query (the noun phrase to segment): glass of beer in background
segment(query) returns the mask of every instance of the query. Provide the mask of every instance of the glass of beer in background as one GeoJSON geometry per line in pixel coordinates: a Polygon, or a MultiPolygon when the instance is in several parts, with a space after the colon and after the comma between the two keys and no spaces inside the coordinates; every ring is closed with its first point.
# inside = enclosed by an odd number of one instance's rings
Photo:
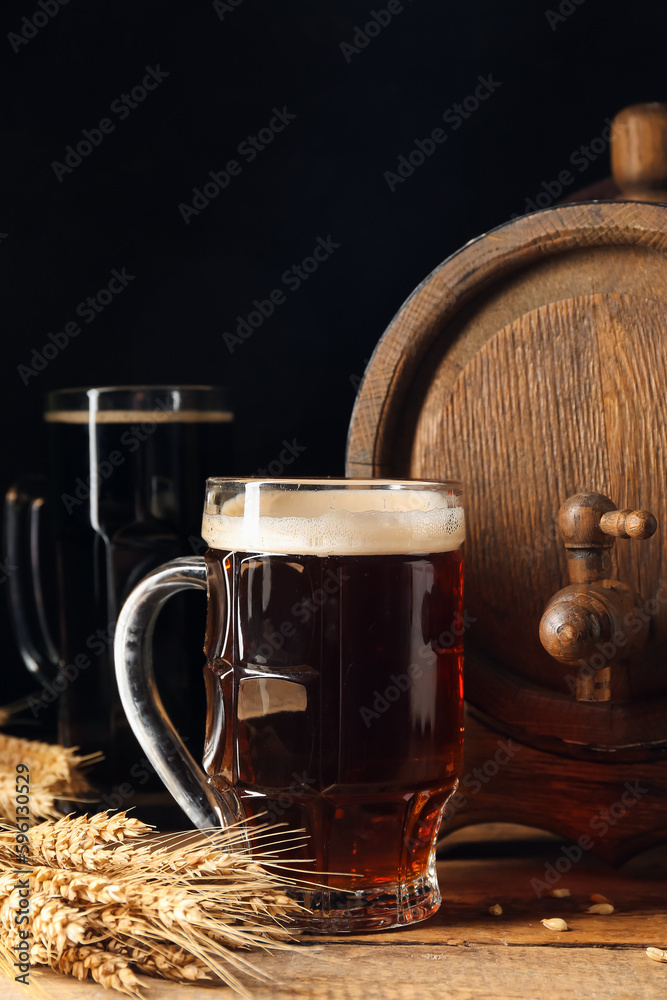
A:
{"type": "MultiPolygon", "coordinates": [[[[201,519],[201,484],[211,469],[232,461],[232,419],[227,390],[220,386],[139,385],[53,390],[47,395],[45,412],[48,452],[48,475],[21,479],[9,490],[4,517],[8,561],[19,569],[9,577],[9,589],[16,636],[26,667],[42,681],[42,691],[29,699],[33,714],[43,725],[49,705],[57,705],[58,740],[87,754],[102,751],[105,757],[89,771],[99,808],[135,807],[142,819],[160,823],[177,821],[180,815],[159,779],[147,768],[119,703],[112,653],[115,622],[126,597],[148,572],[172,558],[206,548],[198,536],[201,519]]],[[[173,604],[159,626],[156,638],[160,655],[173,668],[162,673],[161,692],[184,734],[194,740],[203,738],[203,698],[199,681],[196,637],[201,633],[200,609],[187,596],[173,604]]]]}
{"type": "Polygon", "coordinates": [[[208,480],[202,534],[209,547],[205,557],[174,560],[148,576],[133,592],[121,613],[116,640],[117,675],[124,707],[135,732],[159,774],[197,827],[258,817],[306,832],[301,866],[318,886],[291,891],[312,911],[305,922],[310,929],[333,932],[379,929],[411,923],[431,915],[441,902],[435,868],[435,846],[444,806],[456,787],[462,763],[462,545],[465,531],[461,484],[386,480],[208,480]],[[203,773],[185,748],[154,694],[149,635],[160,607],[171,594],[190,585],[208,590],[205,675],[208,707],[203,773]]]}

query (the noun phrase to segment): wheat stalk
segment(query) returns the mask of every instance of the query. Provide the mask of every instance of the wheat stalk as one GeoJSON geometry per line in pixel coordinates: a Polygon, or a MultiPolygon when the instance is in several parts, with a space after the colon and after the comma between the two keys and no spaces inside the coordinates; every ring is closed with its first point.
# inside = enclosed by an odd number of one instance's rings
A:
{"type": "Polygon", "coordinates": [[[13,702],[0,707],[0,726],[3,726],[11,720],[18,724],[26,723],[31,724],[35,724],[35,720],[18,719],[14,718],[25,709],[29,708],[33,704],[36,694],[33,692],[23,696],[13,702]]]}
{"type": "MultiPolygon", "coordinates": [[[[99,871],[128,864],[132,857],[136,862],[140,856],[149,855],[149,847],[130,847],[134,840],[150,832],[152,828],[123,812],[110,816],[108,811],[91,816],[63,817],[57,820],[48,820],[31,829],[29,837],[29,859],[32,864],[66,868],[76,868],[88,871],[99,871]]],[[[15,835],[11,828],[0,829],[0,861],[12,853],[15,835]]]]}
{"type": "Polygon", "coordinates": [[[141,998],[142,994],[138,990],[140,983],[125,956],[101,949],[87,946],[69,947],[56,957],[47,947],[40,943],[34,943],[30,952],[31,963],[45,965],[65,974],[71,974],[81,981],[89,977],[104,987],[124,993],[129,996],[141,998]]]}
{"type": "Polygon", "coordinates": [[[0,733],[0,767],[4,769],[14,769],[16,765],[23,762],[33,765],[37,768],[43,767],[53,780],[77,781],[79,777],[77,769],[99,760],[103,756],[99,753],[84,755],[77,754],[78,747],[65,747],[60,745],[25,739],[0,733]]]}
{"type": "Polygon", "coordinates": [[[92,791],[81,770],[99,761],[102,754],[79,755],[76,748],[67,748],[60,745],[28,740],[0,733],[0,820],[15,824],[16,765],[26,764],[31,774],[30,790],[30,803],[31,821],[63,815],[55,806],[56,800],[87,801],[92,791]]]}
{"type": "MultiPolygon", "coordinates": [[[[55,799],[53,785],[49,784],[45,785],[40,782],[35,782],[30,789],[30,809],[32,817],[44,818],[62,815],[55,807],[55,799]]],[[[7,822],[15,822],[16,812],[16,773],[0,773],[0,820],[7,822]]]]}
{"type": "Polygon", "coordinates": [[[125,814],[103,812],[90,817],[68,817],[39,824],[29,831],[29,851],[18,864],[13,850],[15,830],[0,830],[0,945],[6,955],[11,952],[21,900],[16,880],[30,871],[30,900],[31,962],[94,981],[134,997],[141,996],[139,975],[157,976],[181,982],[217,978],[247,996],[241,975],[264,978],[264,974],[237,952],[254,947],[269,949],[294,947],[291,925],[301,908],[285,894],[284,885],[296,883],[287,865],[279,875],[276,854],[256,846],[276,832],[255,830],[251,852],[247,827],[240,825],[227,830],[164,836],[148,842],[152,828],[125,814]]]}

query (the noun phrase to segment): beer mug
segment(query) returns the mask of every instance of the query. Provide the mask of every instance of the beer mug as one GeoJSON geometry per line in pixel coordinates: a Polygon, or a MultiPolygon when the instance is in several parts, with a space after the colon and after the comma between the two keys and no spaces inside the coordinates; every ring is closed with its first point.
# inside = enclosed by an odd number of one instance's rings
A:
{"type": "MultiPolygon", "coordinates": [[[[29,700],[34,717],[56,703],[59,741],[87,753],[102,751],[105,757],[89,773],[101,808],[134,807],[144,819],[175,822],[179,814],[159,779],[140,763],[142,755],[122,711],[116,689],[112,650],[116,619],[125,599],[148,571],[177,556],[205,549],[198,535],[201,516],[201,485],[212,463],[230,461],[232,417],[223,387],[162,385],[53,390],[47,395],[44,415],[48,448],[48,474],[15,483],[8,493],[5,512],[6,548],[10,564],[19,567],[9,580],[12,617],[19,648],[27,667],[41,680],[42,690],[29,700]]],[[[203,625],[186,600],[173,605],[157,633],[158,648],[175,663],[197,668],[195,638],[203,625]]],[[[188,735],[203,734],[203,697],[191,684],[192,668],[164,672],[162,692],[188,735]]]]}
{"type": "Polygon", "coordinates": [[[301,857],[312,886],[287,889],[311,911],[304,925],[322,932],[384,929],[429,917],[441,903],[435,867],[435,844],[444,807],[457,786],[462,760],[462,546],[465,531],[461,484],[386,480],[238,480],[208,479],[202,533],[208,548],[205,556],[174,559],[148,575],[129,596],[118,621],[115,651],[118,684],[125,712],[150,761],[193,823],[201,829],[256,818],[306,832],[301,857]],[[208,591],[205,676],[207,697],[206,736],[202,770],[185,747],[160,702],[152,673],[151,635],[159,610],[171,595],[190,586],[208,591]]]}

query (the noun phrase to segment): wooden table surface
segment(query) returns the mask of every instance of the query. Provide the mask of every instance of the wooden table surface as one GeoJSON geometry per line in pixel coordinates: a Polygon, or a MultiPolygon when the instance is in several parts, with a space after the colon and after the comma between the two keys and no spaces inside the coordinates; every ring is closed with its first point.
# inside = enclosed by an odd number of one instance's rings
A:
{"type": "MultiPolygon", "coordinates": [[[[647,946],[667,947],[667,850],[652,852],[616,871],[587,856],[562,876],[556,887],[568,887],[573,895],[566,899],[537,898],[530,879],[544,879],[545,865],[562,857],[559,841],[545,841],[534,856],[474,859],[445,859],[438,864],[444,903],[436,916],[410,929],[335,938],[307,937],[297,951],[254,956],[255,965],[273,978],[271,983],[247,981],[252,1000],[296,1000],[300,998],[366,1000],[432,1000],[657,1000],[667,1000],[667,964],[653,962],[644,954],[647,946]],[[592,892],[608,896],[617,908],[611,916],[586,915],[592,892]],[[563,916],[572,929],[561,933],[547,931],[540,923],[542,917],[563,916]],[[489,915],[489,907],[498,902],[504,910],[501,916],[489,915]]],[[[114,995],[93,983],[82,983],[49,971],[31,978],[56,1000],[109,1000],[114,995]]],[[[183,986],[146,979],[149,1000],[209,1000],[214,995],[232,999],[232,992],[216,985],[183,986]]],[[[26,1000],[26,987],[8,981],[2,984],[2,998],[26,1000]]]]}

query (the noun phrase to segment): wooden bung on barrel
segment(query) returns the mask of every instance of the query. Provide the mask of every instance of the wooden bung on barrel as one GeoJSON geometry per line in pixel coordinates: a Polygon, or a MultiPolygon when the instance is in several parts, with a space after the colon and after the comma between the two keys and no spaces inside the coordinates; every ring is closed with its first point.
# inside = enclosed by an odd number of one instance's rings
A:
{"type": "Polygon", "coordinates": [[[440,265],[411,295],[379,341],[359,390],[348,436],[347,475],[463,480],[466,488],[468,530],[465,551],[467,632],[465,638],[467,720],[464,777],[443,832],[483,821],[526,823],[574,839],[587,835],[600,855],[616,862],[667,838],[667,397],[667,205],[667,106],[650,104],[622,110],[612,124],[612,163],[620,200],[556,206],[518,219],[476,239],[440,265]]]}

